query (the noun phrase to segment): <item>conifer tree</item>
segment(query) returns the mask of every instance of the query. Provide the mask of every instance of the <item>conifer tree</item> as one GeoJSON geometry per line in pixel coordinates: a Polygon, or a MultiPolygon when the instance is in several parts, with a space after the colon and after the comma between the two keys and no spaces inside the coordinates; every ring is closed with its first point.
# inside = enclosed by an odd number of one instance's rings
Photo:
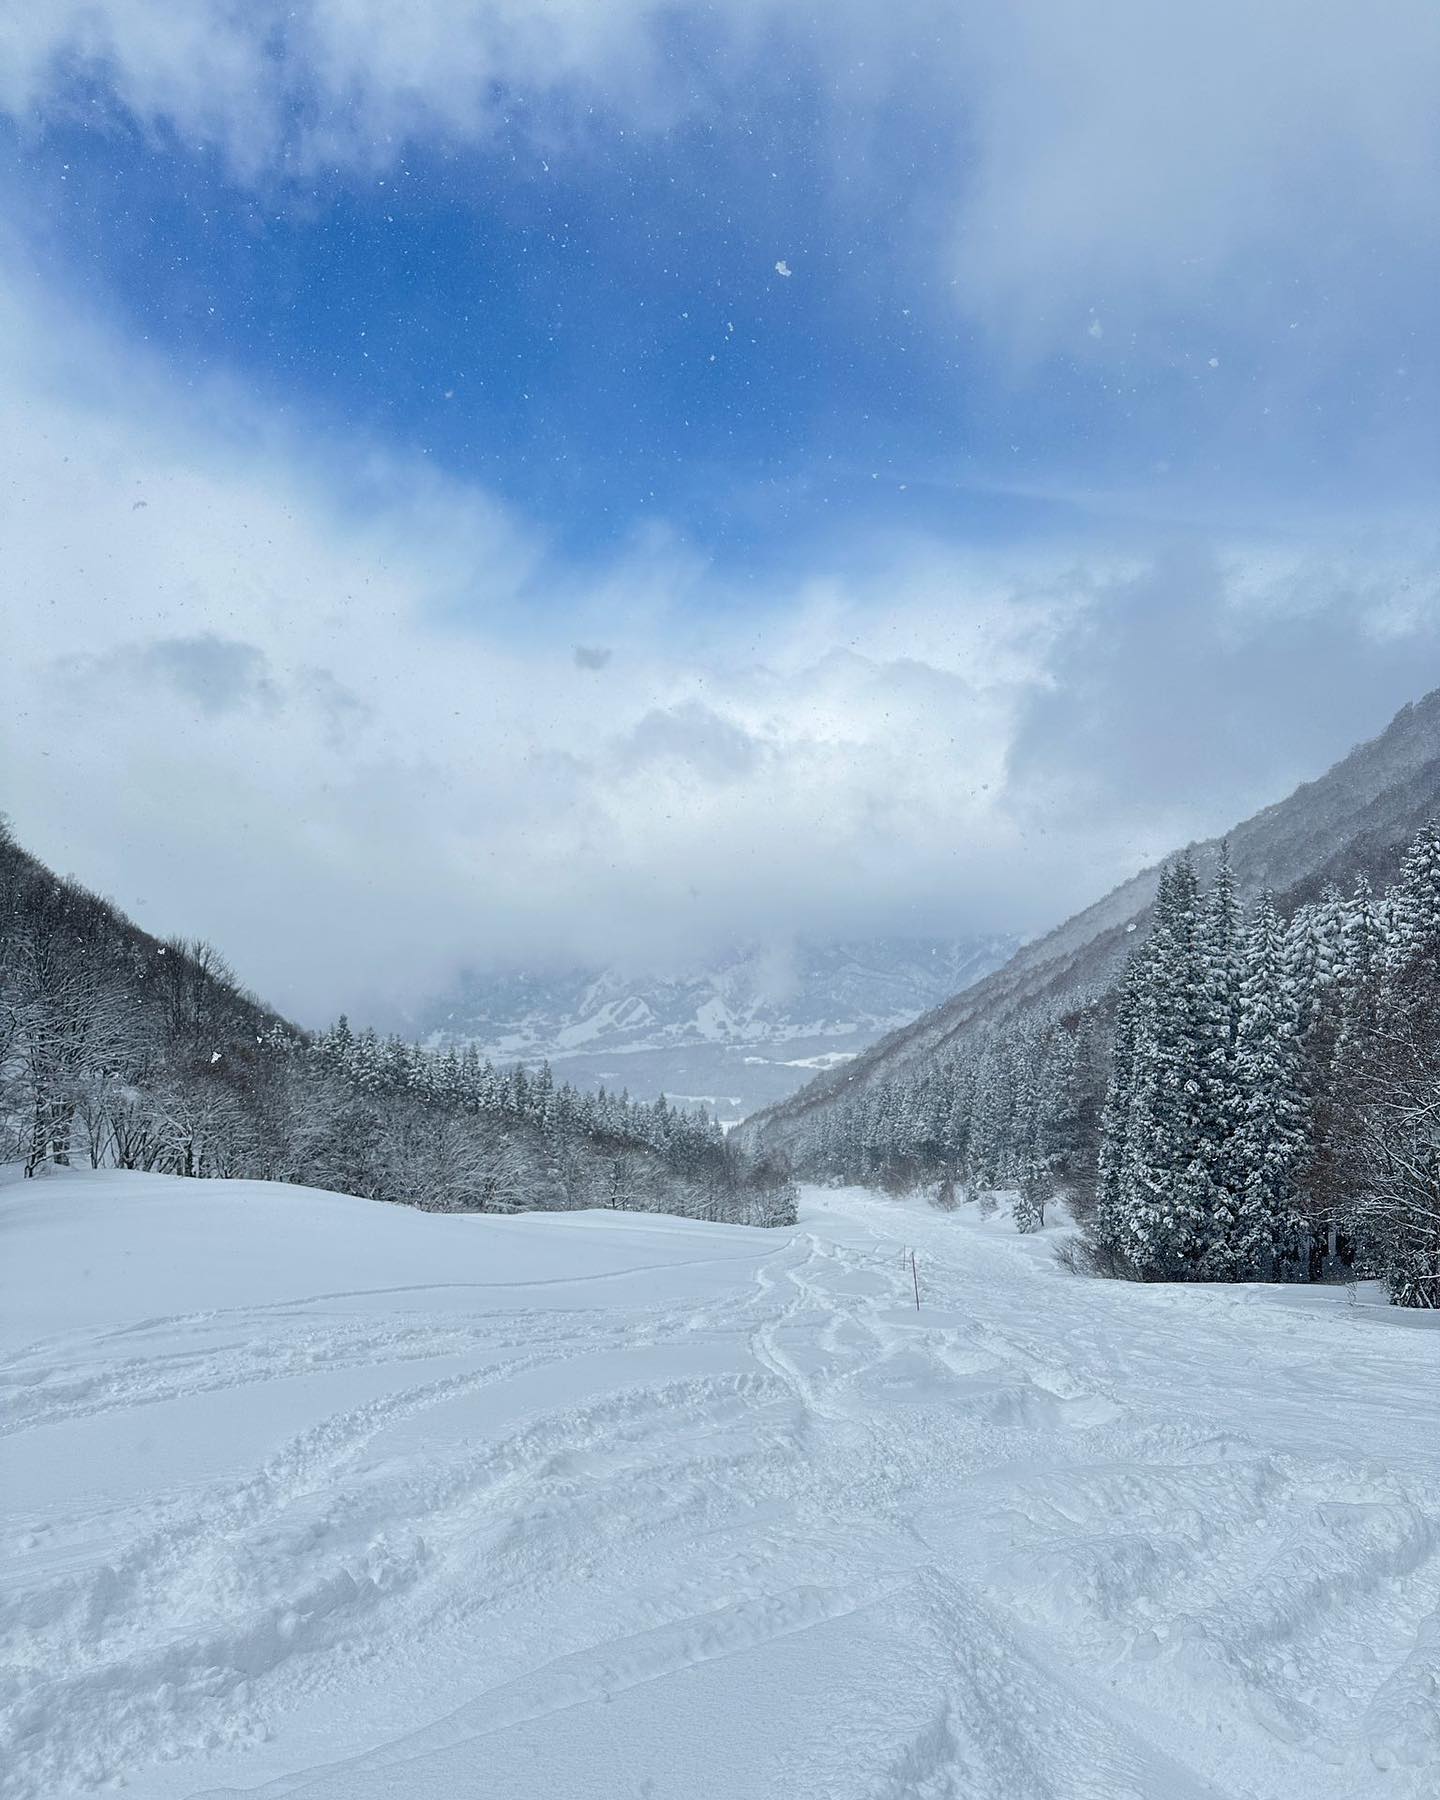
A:
{"type": "Polygon", "coordinates": [[[1200,1258],[1201,1270],[1210,1278],[1223,1279],[1231,1273],[1240,1186],[1236,1142],[1244,1110],[1238,1059],[1243,1003],[1243,921],[1226,844],[1204,912],[1202,928],[1206,1009],[1202,1111],[1199,1148],[1207,1185],[1205,1239],[1200,1258]]]}
{"type": "Polygon", "coordinates": [[[1421,828],[1405,854],[1398,880],[1388,895],[1383,956],[1384,982],[1398,989],[1409,975],[1428,962],[1432,967],[1440,962],[1440,828],[1432,821],[1421,828]]]}
{"type": "Polygon", "coordinates": [[[1298,1061],[1298,1006],[1285,966],[1284,933],[1268,891],[1257,900],[1247,929],[1237,1065],[1244,1112],[1235,1141],[1239,1211],[1234,1227],[1233,1269],[1241,1277],[1272,1277],[1279,1257],[1294,1250],[1292,1229],[1297,1215],[1296,1178],[1306,1146],[1298,1061]]]}
{"type": "Polygon", "coordinates": [[[1440,1307],[1440,834],[1432,823],[1417,833],[1381,914],[1383,939],[1369,986],[1356,992],[1364,1017],[1347,1030],[1347,1122],[1354,1136],[1353,1199],[1355,1228],[1370,1266],[1386,1280],[1392,1300],[1405,1306],[1440,1307]]]}
{"type": "Polygon", "coordinates": [[[1210,1193],[1206,1157],[1206,1116],[1211,1035],[1202,905],[1193,865],[1183,857],[1168,870],[1158,892],[1135,1053],[1132,1101],[1121,1195],[1124,1254],[1137,1269],[1153,1277],[1175,1279],[1194,1275],[1206,1249],[1210,1193]]]}
{"type": "Polygon", "coordinates": [[[1097,1163],[1096,1206],[1091,1229],[1092,1238],[1108,1258],[1124,1257],[1128,1240],[1127,1223],[1132,1162],[1132,1133],[1136,1128],[1136,1078],[1142,1040],[1148,1027],[1150,946],[1148,938],[1132,950],[1122,977],[1116,1007],[1109,1081],[1101,1113],[1097,1163]]]}

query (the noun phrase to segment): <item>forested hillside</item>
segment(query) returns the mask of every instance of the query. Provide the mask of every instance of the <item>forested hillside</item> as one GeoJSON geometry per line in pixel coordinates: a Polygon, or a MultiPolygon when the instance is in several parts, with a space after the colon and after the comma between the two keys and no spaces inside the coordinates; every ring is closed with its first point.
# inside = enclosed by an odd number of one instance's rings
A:
{"type": "Polygon", "coordinates": [[[1413,837],[1393,885],[1378,898],[1363,872],[1347,896],[1333,885],[1283,918],[1268,890],[1243,909],[1225,856],[1207,893],[1187,856],[1163,871],[1148,933],[1137,935],[1117,990],[1099,989],[1076,1005],[1037,1007],[989,1029],[934,1065],[818,1111],[793,1145],[804,1172],[901,1188],[934,1182],[944,1204],[966,1189],[1016,1188],[1021,1229],[1042,1225],[1048,1200],[1061,1190],[1085,1225],[1091,1266],[1141,1279],[1307,1279],[1353,1271],[1383,1276],[1399,1304],[1440,1307],[1440,831],[1431,823],[1413,837]]]}
{"type": "Polygon", "coordinates": [[[58,878],[0,831],[0,1154],[32,1175],[48,1163],[287,1181],[437,1210],[619,1207],[763,1225],[793,1219],[793,1192],[784,1176],[728,1147],[715,1123],[700,1115],[555,1085],[547,1071],[497,1070],[471,1053],[434,1054],[340,1024],[317,1037],[290,1024],[241,988],[216,952],[200,941],[158,941],[73,880],[58,878]]]}
{"type": "MultiPolygon", "coordinates": [[[[1163,871],[1148,868],[1042,938],[1021,948],[1007,963],[915,1022],[893,1033],[846,1067],[820,1077],[792,1099],[748,1121],[741,1136],[752,1148],[799,1152],[821,1127],[819,1114],[874,1087],[933,1071],[949,1058],[974,1056],[987,1033],[1002,1022],[1023,1034],[1044,1029],[1045,1019],[1076,1009],[1117,983],[1137,930],[1146,930],[1163,871]]],[[[1440,808],[1440,696],[1440,689],[1401,710],[1379,737],[1360,745],[1325,774],[1236,826],[1224,841],[1237,894],[1247,903],[1268,889],[1283,913],[1317,898],[1329,883],[1346,890],[1363,873],[1378,892],[1393,882],[1407,842],[1440,808]]],[[[1202,878],[1213,878],[1222,856],[1218,839],[1190,847],[1189,855],[1202,878]]]]}

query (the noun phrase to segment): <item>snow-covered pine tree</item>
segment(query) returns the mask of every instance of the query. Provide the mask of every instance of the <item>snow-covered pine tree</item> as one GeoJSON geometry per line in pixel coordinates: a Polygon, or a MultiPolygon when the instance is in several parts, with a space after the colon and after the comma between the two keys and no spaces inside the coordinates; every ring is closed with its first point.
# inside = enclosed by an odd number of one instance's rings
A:
{"type": "Polygon", "coordinates": [[[1031,1031],[1023,1038],[1018,1063],[1011,1152],[1018,1197],[1014,1217],[1018,1228],[1024,1233],[1043,1228],[1048,1204],[1055,1189],[1055,1169],[1060,1156],[1068,1114],[1069,1082],[1075,1043],[1069,1033],[1055,1025],[1031,1031]]]}
{"type": "Polygon", "coordinates": [[[1432,969],[1440,960],[1440,827],[1431,821],[1421,828],[1406,852],[1398,879],[1387,895],[1383,957],[1383,977],[1386,984],[1398,990],[1408,983],[1413,985],[1413,977],[1428,964],[1432,969]]]}
{"type": "Polygon", "coordinates": [[[1298,1048],[1298,1091],[1304,1114],[1305,1151],[1297,1175],[1298,1200],[1307,1222],[1310,1247],[1310,1277],[1317,1278],[1336,1267],[1341,1248],[1341,1202],[1335,1114],[1336,1059],[1343,1021],[1349,906],[1333,885],[1326,888],[1318,901],[1299,909],[1291,919],[1285,938],[1285,971],[1296,1000],[1298,1048]]]}
{"type": "Polygon", "coordinates": [[[1342,953],[1337,986],[1338,1023],[1327,1084],[1330,1112],[1328,1154],[1323,1170],[1311,1169],[1311,1179],[1323,1176],[1326,1200],[1338,1234],[1346,1234],[1348,1253],[1363,1248],[1362,1216],[1365,1180],[1361,1102],[1376,1044],[1385,943],[1383,904],[1376,898],[1369,877],[1362,872],[1346,905],[1342,933],[1342,953]]]}
{"type": "Polygon", "coordinates": [[[1204,1072],[1199,1147],[1207,1187],[1205,1240],[1200,1258],[1201,1271],[1210,1279],[1225,1279],[1233,1276],[1241,1184],[1235,1144],[1245,1111],[1238,1062],[1243,994],[1243,921],[1226,844],[1221,855],[1202,920],[1202,952],[1205,968],[1204,1072]]]}
{"type": "Polygon", "coordinates": [[[1407,1306],[1440,1307],[1440,833],[1432,822],[1416,834],[1382,912],[1384,931],[1376,978],[1359,996],[1369,1015],[1346,1031],[1348,1122],[1354,1136],[1354,1222],[1371,1266],[1384,1276],[1394,1302],[1407,1306]]]}
{"type": "Polygon", "coordinates": [[[1247,926],[1237,1064],[1244,1113],[1234,1141],[1239,1203],[1234,1242],[1235,1275],[1239,1278],[1272,1278],[1284,1260],[1293,1264],[1296,1250],[1294,1229],[1298,1215],[1297,1177],[1306,1149],[1305,1114],[1300,1084],[1297,999],[1287,975],[1283,929],[1268,891],[1256,900],[1247,926]]]}
{"type": "Polygon", "coordinates": [[[1042,1137],[1039,1052],[1035,1031],[1019,1032],[1012,1056],[1013,1088],[1008,1137],[1005,1152],[1008,1178],[1017,1190],[1013,1216],[1018,1230],[1027,1234],[1043,1226],[1045,1199],[1048,1191],[1045,1184],[1045,1161],[1042,1137]]]}
{"type": "Polygon", "coordinates": [[[1208,1244],[1210,1190],[1206,1159],[1207,1072],[1212,1038],[1203,904],[1193,865],[1183,857],[1168,869],[1157,894],[1145,989],[1136,1039],[1131,1110],[1121,1185],[1122,1250],[1134,1268],[1154,1278],[1183,1279],[1197,1276],[1208,1244]]]}
{"type": "Polygon", "coordinates": [[[945,1172],[950,1179],[963,1179],[968,1162],[971,1122],[975,1092],[975,1058],[969,1054],[952,1059],[948,1067],[948,1101],[945,1120],[942,1130],[942,1149],[945,1172]]]}
{"type": "Polygon", "coordinates": [[[1132,1132],[1136,1127],[1136,1081],[1141,1045],[1149,1028],[1151,944],[1148,937],[1133,947],[1121,979],[1116,1005],[1108,1084],[1101,1112],[1097,1158],[1096,1203],[1091,1225],[1091,1239],[1106,1260],[1124,1259],[1127,1254],[1132,1132]]]}
{"type": "Polygon", "coordinates": [[[1012,1105],[1012,1076],[1008,1043],[1003,1035],[996,1033],[989,1038],[981,1051],[976,1071],[976,1089],[971,1121],[968,1178],[971,1185],[982,1190],[991,1189],[1003,1183],[1008,1171],[1008,1147],[1012,1105]]]}

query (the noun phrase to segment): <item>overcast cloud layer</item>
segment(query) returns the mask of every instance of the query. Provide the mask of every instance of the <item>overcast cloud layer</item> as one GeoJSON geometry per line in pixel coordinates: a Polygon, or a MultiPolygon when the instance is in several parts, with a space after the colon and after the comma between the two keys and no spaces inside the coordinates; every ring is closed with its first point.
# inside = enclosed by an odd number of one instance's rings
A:
{"type": "MultiPolygon", "coordinates": [[[[655,5],[232,6],[80,0],[11,12],[0,39],[0,97],[15,130],[14,233],[0,245],[0,380],[10,401],[0,455],[7,669],[6,802],[21,840],[160,929],[209,936],[258,990],[308,1019],[433,987],[460,963],[676,962],[750,935],[1041,929],[1179,841],[1223,827],[1318,771],[1440,678],[1440,564],[1426,484],[1440,466],[1434,321],[1440,13],[1427,4],[1073,7],[1030,0],[955,20],[949,7],[839,7],[820,36],[808,12],[737,0],[697,22],[655,5]],[[346,432],[240,357],[185,362],[56,253],[25,162],[98,106],[117,149],[138,134],[153,159],[219,156],[226,188],[286,213],[309,178],[369,180],[413,147],[511,145],[518,94],[534,149],[585,170],[596,109],[659,145],[758,88],[773,97],[776,60],[823,102],[804,126],[843,232],[857,191],[895,187],[880,128],[897,95],[934,121],[946,154],[894,188],[915,230],[862,284],[896,283],[895,316],[922,313],[937,384],[936,332],[967,343],[953,409],[985,420],[961,484],[995,500],[982,525],[950,523],[951,457],[837,444],[888,503],[836,505],[831,525],[765,503],[764,577],[750,580],[671,504],[628,511],[604,551],[575,555],[550,507],[372,425],[346,432]],[[1055,454],[1007,465],[1010,432],[1055,454]]],[[[777,488],[804,497],[830,452],[806,442],[777,488]]],[[[746,506],[754,468],[741,459],[712,477],[746,506]]],[[[800,255],[764,279],[787,299],[807,278],[800,255]]]]}

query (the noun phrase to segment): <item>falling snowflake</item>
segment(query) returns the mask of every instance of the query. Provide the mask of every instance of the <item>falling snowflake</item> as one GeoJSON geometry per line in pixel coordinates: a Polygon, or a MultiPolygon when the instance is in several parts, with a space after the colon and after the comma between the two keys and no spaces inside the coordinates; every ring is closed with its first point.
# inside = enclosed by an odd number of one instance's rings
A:
{"type": "Polygon", "coordinates": [[[793,272],[784,258],[776,262],[774,266],[775,272],[779,275],[787,278],[791,276],[793,272]]]}

